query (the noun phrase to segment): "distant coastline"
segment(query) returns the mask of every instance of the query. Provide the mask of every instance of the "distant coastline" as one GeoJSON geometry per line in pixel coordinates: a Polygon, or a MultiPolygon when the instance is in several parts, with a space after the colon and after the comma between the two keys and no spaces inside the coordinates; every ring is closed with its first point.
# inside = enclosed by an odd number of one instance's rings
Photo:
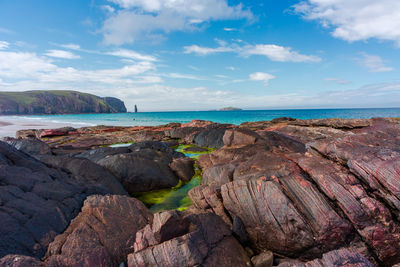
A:
{"type": "Polygon", "coordinates": [[[225,107],[220,109],[219,111],[239,111],[243,109],[241,109],[236,107],[228,106],[230,107],[225,107]]]}
{"type": "Polygon", "coordinates": [[[0,115],[46,115],[69,114],[105,113],[125,113],[127,110],[123,101],[117,98],[111,97],[101,97],[94,95],[75,91],[55,90],[42,90],[38,91],[12,92],[0,92],[0,115]]]}

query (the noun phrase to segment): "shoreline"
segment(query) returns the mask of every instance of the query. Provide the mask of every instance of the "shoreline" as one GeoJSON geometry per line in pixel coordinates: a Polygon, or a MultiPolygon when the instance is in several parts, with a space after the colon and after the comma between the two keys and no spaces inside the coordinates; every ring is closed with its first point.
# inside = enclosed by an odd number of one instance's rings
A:
{"type": "Polygon", "coordinates": [[[79,128],[84,126],[82,124],[68,123],[59,123],[43,121],[37,122],[24,120],[20,118],[9,118],[11,117],[3,118],[0,117],[0,138],[7,137],[15,137],[17,130],[40,129],[52,129],[66,127],[74,127],[79,128]]]}

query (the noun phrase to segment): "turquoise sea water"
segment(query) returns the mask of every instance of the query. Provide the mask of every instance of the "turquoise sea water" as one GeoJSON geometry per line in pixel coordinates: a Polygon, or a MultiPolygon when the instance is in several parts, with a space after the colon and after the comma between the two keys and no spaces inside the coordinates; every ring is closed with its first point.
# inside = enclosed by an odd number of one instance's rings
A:
{"type": "Polygon", "coordinates": [[[87,114],[65,115],[20,116],[13,116],[11,117],[19,118],[30,121],[41,122],[53,122],[75,124],[84,126],[95,125],[132,126],[148,126],[165,124],[173,122],[187,123],[194,119],[208,120],[221,123],[239,124],[248,121],[257,121],[270,120],[279,117],[291,117],[299,119],[336,118],[361,118],[384,117],[400,117],[400,108],[382,108],[380,109],[375,108],[371,109],[309,109],[287,110],[254,110],[232,111],[192,111],[170,112],[150,112],[130,113],[108,114],[87,114]]]}

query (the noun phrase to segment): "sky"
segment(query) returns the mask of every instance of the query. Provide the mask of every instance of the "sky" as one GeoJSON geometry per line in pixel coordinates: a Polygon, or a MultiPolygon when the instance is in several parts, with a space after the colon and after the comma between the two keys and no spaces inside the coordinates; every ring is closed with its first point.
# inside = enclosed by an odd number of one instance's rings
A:
{"type": "Polygon", "coordinates": [[[250,1],[220,0],[0,0],[0,91],[55,90],[75,90],[102,96],[113,96],[122,99],[129,110],[133,110],[135,103],[141,111],[208,110],[231,106],[248,109],[400,107],[400,0],[290,0],[254,0],[250,1]]]}

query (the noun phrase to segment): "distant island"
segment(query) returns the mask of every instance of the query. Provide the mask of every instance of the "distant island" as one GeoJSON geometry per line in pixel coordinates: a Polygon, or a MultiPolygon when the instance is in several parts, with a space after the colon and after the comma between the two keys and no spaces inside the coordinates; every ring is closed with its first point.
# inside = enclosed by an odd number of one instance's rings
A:
{"type": "Polygon", "coordinates": [[[124,102],[117,98],[111,97],[101,97],[91,94],[74,91],[51,90],[49,91],[42,90],[40,91],[11,92],[0,92],[0,115],[24,115],[47,114],[71,114],[94,113],[123,113],[127,112],[124,102]]]}
{"type": "Polygon", "coordinates": [[[234,107],[229,106],[229,107],[222,108],[218,111],[237,111],[242,110],[242,109],[234,107]]]}

